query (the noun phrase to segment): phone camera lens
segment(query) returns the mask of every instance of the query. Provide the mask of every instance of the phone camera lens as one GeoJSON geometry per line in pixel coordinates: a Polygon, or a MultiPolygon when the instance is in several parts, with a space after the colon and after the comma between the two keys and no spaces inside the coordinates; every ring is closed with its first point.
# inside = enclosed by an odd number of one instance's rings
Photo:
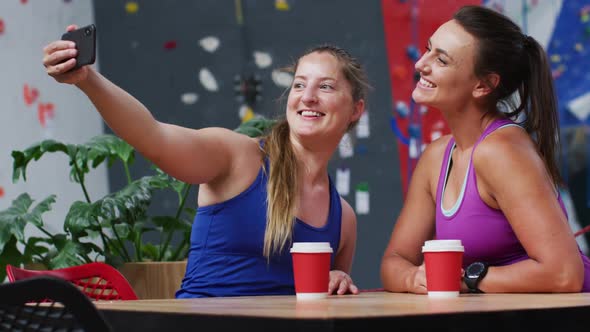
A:
{"type": "Polygon", "coordinates": [[[91,30],[88,28],[84,30],[84,32],[86,36],[90,36],[91,34],[91,30]]]}

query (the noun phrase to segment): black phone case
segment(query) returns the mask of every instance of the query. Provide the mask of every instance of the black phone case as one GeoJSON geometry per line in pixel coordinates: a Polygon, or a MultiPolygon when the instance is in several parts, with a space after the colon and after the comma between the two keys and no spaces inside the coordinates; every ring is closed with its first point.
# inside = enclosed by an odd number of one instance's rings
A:
{"type": "Polygon", "coordinates": [[[62,35],[62,40],[70,40],[75,42],[78,53],[76,57],[76,65],[73,69],[77,69],[83,66],[95,63],[96,53],[96,28],[94,24],[92,24],[73,31],[67,32],[62,35]]]}

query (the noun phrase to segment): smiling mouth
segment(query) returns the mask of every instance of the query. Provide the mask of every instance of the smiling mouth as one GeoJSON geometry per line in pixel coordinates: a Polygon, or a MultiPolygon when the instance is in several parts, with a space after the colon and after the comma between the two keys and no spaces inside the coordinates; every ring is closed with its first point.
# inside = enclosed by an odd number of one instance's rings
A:
{"type": "Polygon", "coordinates": [[[421,77],[419,81],[419,84],[424,87],[429,88],[433,88],[437,87],[437,85],[427,80],[422,77],[421,77]]]}
{"type": "Polygon", "coordinates": [[[297,113],[302,116],[308,118],[317,118],[325,116],[325,114],[320,112],[308,110],[301,110],[303,111],[298,111],[297,113]]]}

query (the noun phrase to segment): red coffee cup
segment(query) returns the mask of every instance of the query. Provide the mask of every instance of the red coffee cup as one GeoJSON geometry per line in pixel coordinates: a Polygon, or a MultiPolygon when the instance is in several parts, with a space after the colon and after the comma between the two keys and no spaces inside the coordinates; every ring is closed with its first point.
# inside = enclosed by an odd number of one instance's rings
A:
{"type": "Polygon", "coordinates": [[[331,256],[333,251],[329,242],[294,242],[290,251],[292,256],[295,290],[297,299],[307,300],[308,299],[319,299],[327,297],[328,293],[331,256]]]}
{"type": "Polygon", "coordinates": [[[440,298],[456,297],[459,296],[461,284],[461,275],[462,261],[464,249],[460,240],[427,240],[422,248],[424,257],[428,295],[431,297],[440,298]]]}

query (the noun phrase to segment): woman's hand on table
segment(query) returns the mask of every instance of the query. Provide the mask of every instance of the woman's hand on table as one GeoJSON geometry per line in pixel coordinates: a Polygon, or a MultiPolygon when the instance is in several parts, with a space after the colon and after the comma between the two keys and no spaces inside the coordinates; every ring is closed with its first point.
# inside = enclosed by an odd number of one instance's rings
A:
{"type": "Polygon", "coordinates": [[[427,283],[426,278],[425,267],[424,262],[414,270],[410,277],[408,288],[409,293],[422,294],[427,294],[427,283]]]}
{"type": "Polygon", "coordinates": [[[340,295],[347,294],[358,294],[359,292],[358,288],[353,282],[351,277],[346,273],[342,271],[338,270],[331,270],[330,273],[329,290],[329,294],[336,294],[340,295]]]}

